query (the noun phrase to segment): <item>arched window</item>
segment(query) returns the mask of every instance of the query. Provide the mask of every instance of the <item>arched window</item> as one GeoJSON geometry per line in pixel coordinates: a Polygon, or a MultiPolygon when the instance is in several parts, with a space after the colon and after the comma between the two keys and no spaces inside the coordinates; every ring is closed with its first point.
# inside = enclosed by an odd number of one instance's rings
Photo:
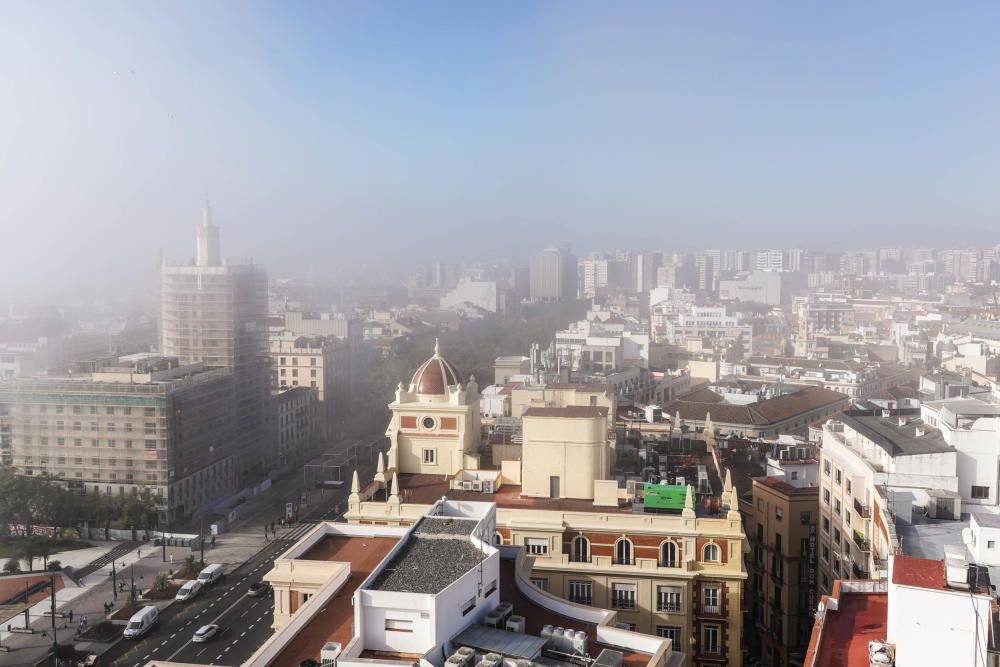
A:
{"type": "Polygon", "coordinates": [[[669,541],[664,541],[660,547],[660,567],[677,567],[677,547],[676,543],[669,541]]]}
{"type": "Polygon", "coordinates": [[[703,550],[703,562],[720,562],[720,549],[718,545],[710,543],[706,545],[703,550]]]}
{"type": "Polygon", "coordinates": [[[615,545],[615,549],[614,564],[621,564],[630,565],[634,564],[633,551],[633,544],[628,538],[620,538],[615,545]]]}
{"type": "Polygon", "coordinates": [[[501,533],[497,532],[496,532],[494,536],[494,545],[502,545],[503,543],[503,537],[501,533]]]}
{"type": "Polygon", "coordinates": [[[571,547],[571,562],[590,562],[590,545],[589,540],[580,534],[573,539],[571,547]]]}

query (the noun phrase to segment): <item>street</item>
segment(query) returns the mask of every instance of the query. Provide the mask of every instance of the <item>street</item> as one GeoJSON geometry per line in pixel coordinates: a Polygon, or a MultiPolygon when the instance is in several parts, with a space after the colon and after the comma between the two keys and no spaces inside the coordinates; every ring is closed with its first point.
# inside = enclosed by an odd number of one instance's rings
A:
{"type": "Polygon", "coordinates": [[[271,568],[276,558],[322,520],[336,520],[335,506],[346,498],[346,491],[328,494],[321,505],[284,534],[272,540],[234,571],[212,586],[190,603],[176,602],[161,613],[158,624],[147,636],[136,642],[124,640],[100,657],[103,665],[141,666],[154,659],[182,662],[213,663],[219,665],[239,665],[251,656],[271,634],[273,598],[271,593],[259,598],[248,597],[246,593],[252,583],[260,580],[271,568]],[[192,643],[193,633],[200,627],[212,623],[220,625],[220,634],[205,643],[192,643]]]}

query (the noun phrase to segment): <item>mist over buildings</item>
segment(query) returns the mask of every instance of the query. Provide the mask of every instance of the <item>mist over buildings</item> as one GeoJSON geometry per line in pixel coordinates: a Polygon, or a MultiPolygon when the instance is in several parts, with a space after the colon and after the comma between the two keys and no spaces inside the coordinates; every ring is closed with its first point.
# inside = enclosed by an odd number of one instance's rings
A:
{"type": "Polygon", "coordinates": [[[206,193],[214,203],[229,253],[304,274],[363,276],[422,258],[511,258],[569,236],[581,252],[600,247],[659,247],[669,251],[718,246],[847,248],[861,243],[938,244],[940,228],[967,235],[996,225],[994,189],[988,175],[997,173],[999,45],[991,33],[999,9],[983,3],[958,14],[944,7],[868,7],[824,12],[786,7],[662,7],[655,4],[526,4],[516,7],[345,3],[294,8],[230,3],[108,3],[81,5],[6,4],[0,30],[0,206],[5,249],[2,290],[9,296],[79,289],[82,284],[126,290],[155,276],[159,254],[184,258],[206,193]]]}

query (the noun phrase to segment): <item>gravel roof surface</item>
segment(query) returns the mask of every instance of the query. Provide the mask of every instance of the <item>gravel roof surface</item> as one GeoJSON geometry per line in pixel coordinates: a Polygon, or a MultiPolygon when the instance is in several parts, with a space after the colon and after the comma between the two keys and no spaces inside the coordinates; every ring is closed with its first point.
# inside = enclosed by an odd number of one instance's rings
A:
{"type": "Polygon", "coordinates": [[[484,556],[472,543],[462,539],[420,538],[414,535],[378,576],[370,587],[375,590],[435,594],[441,591],[477,565],[484,556]]]}
{"type": "Polygon", "coordinates": [[[471,535],[477,524],[476,520],[449,518],[444,518],[424,517],[419,523],[414,531],[414,535],[421,536],[437,535],[460,536],[471,535]]]}

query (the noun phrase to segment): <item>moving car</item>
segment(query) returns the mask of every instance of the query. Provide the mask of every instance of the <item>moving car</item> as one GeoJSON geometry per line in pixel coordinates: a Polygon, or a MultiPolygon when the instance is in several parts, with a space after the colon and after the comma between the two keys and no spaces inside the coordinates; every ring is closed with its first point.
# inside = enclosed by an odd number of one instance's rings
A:
{"type": "Polygon", "coordinates": [[[204,586],[208,586],[223,577],[223,566],[220,564],[212,564],[204,568],[198,575],[197,580],[204,586]]]}
{"type": "Polygon", "coordinates": [[[199,628],[195,633],[192,639],[193,642],[200,643],[206,642],[215,636],[219,631],[219,626],[215,624],[209,624],[199,628]]]}
{"type": "Polygon", "coordinates": [[[258,581],[251,584],[247,593],[248,597],[261,597],[267,594],[270,590],[270,584],[265,581],[258,581]]]}
{"type": "Polygon", "coordinates": [[[178,591],[175,596],[175,600],[180,601],[190,601],[200,593],[203,587],[202,583],[198,580],[192,580],[185,583],[178,591]]]}
{"type": "Polygon", "coordinates": [[[130,619],[123,633],[126,639],[136,639],[147,633],[155,624],[158,618],[158,608],[154,606],[146,606],[134,614],[130,619]]]}

